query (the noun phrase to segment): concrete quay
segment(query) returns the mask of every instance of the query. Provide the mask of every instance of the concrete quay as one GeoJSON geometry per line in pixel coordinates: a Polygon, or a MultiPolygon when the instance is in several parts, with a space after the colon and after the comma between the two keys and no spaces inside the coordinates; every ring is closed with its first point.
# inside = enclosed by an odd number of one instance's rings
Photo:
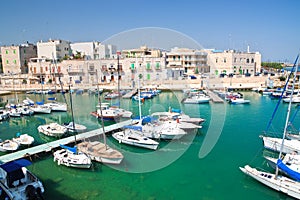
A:
{"type": "MultiPolygon", "coordinates": [[[[172,80],[164,80],[150,81],[144,80],[141,84],[141,88],[154,87],[161,90],[168,90],[181,91],[185,89],[196,88],[207,88],[211,90],[217,89],[222,90],[227,88],[231,88],[235,90],[249,90],[253,88],[267,87],[267,83],[271,80],[271,77],[264,76],[254,76],[252,77],[247,77],[231,78],[227,77],[223,78],[206,78],[202,79],[172,80]]],[[[19,92],[24,92],[34,90],[50,90],[61,91],[61,85],[48,84],[44,84],[43,87],[39,84],[31,84],[8,85],[0,84],[0,94],[7,94],[14,91],[19,92]]],[[[97,84],[89,83],[82,83],[78,84],[71,85],[71,89],[82,89],[86,91],[93,88],[95,89],[97,88],[97,84]]],[[[102,83],[98,84],[99,89],[110,90],[117,90],[118,86],[117,82],[113,82],[109,83],[102,83]]],[[[133,84],[129,81],[125,80],[121,80],[120,85],[121,85],[121,89],[130,90],[136,89],[136,84],[133,84]]],[[[277,81],[276,77],[272,77],[274,81],[273,87],[279,87],[283,84],[281,82],[277,81]]],[[[63,86],[63,90],[68,91],[70,86],[66,84],[63,86]]]]}

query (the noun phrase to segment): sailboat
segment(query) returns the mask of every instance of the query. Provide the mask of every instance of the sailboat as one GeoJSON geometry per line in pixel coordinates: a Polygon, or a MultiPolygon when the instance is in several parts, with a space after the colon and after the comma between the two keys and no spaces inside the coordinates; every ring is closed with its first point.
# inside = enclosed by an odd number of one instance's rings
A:
{"type": "MultiPolygon", "coordinates": [[[[58,165],[64,165],[68,167],[83,168],[90,168],[92,164],[91,158],[86,154],[78,149],[76,146],[72,147],[64,145],[60,145],[61,149],[58,150],[53,153],[54,158],[54,162],[57,161],[58,165]]],[[[71,131],[76,132],[76,125],[74,122],[73,108],[72,105],[72,96],[71,91],[69,85],[70,97],[70,102],[72,114],[72,122],[69,123],[69,126],[71,123],[72,127],[68,127],[71,129],[67,129],[67,127],[63,127],[68,130],[73,130],[71,131]]],[[[76,133],[74,134],[75,140],[75,144],[76,142],[76,133]]]]}
{"type": "MultiPolygon", "coordinates": [[[[289,122],[290,113],[291,107],[291,100],[288,107],[287,112],[287,113],[283,135],[282,139],[280,141],[281,143],[279,151],[279,155],[278,160],[276,164],[276,169],[275,173],[270,173],[262,171],[260,171],[247,165],[243,167],[240,167],[240,170],[244,173],[252,177],[258,181],[275,190],[279,191],[288,195],[295,198],[300,199],[300,182],[298,182],[300,180],[300,176],[298,180],[298,181],[281,175],[279,175],[279,169],[283,170],[290,174],[294,173],[295,175],[295,172],[282,162],[281,158],[286,141],[285,136],[286,135],[289,122]]],[[[284,89],[285,90],[290,77],[292,73],[296,73],[295,74],[293,81],[293,86],[292,90],[294,90],[294,87],[296,79],[296,74],[298,67],[294,70],[297,63],[297,62],[299,55],[298,55],[295,62],[289,77],[285,86],[284,89]]],[[[273,117],[275,112],[276,112],[278,104],[277,105],[275,110],[273,113],[272,117],[273,117]]],[[[279,100],[280,101],[283,95],[284,91],[283,91],[281,96],[279,100]]]]}
{"type": "MultiPolygon", "coordinates": [[[[105,132],[103,115],[101,105],[101,98],[99,94],[99,89],[97,83],[98,97],[100,108],[100,115],[101,123],[103,131],[103,135],[104,143],[103,143],[99,141],[90,141],[86,140],[81,142],[76,145],[79,151],[86,153],[93,161],[99,162],[107,164],[120,164],[122,161],[124,157],[122,153],[117,150],[112,148],[107,145],[105,132]]],[[[96,73],[97,75],[97,70],[96,73]]],[[[97,79],[98,81],[98,76],[97,79]]]]}
{"type": "MultiPolygon", "coordinates": [[[[118,141],[120,143],[122,143],[139,147],[151,149],[156,150],[159,144],[159,143],[143,135],[142,128],[141,126],[124,126],[122,131],[117,132],[112,134],[112,137],[118,141]]],[[[140,123],[142,123],[141,105],[141,101],[137,101],[139,102],[139,111],[140,123]]],[[[139,79],[142,77],[140,76],[139,75],[138,82],[138,96],[140,96],[140,84],[139,79]]]]}

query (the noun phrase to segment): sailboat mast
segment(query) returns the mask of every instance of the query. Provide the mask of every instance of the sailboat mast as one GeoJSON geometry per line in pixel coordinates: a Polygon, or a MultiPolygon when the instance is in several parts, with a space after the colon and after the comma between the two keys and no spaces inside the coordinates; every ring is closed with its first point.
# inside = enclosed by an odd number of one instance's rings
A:
{"type": "Polygon", "coordinates": [[[101,100],[99,89],[98,75],[98,71],[96,70],[97,87],[98,96],[98,100],[100,108],[101,122],[101,124],[103,132],[103,138],[106,149],[108,149],[107,143],[106,142],[106,138],[104,124],[102,109],[102,105],[101,100]]]}
{"type": "Polygon", "coordinates": [[[72,117],[73,129],[75,133],[74,135],[75,139],[75,145],[76,143],[76,133],[75,129],[74,116],[72,102],[72,97],[71,88],[69,84],[69,89],[70,101],[71,111],[72,117]]]}
{"type": "Polygon", "coordinates": [[[120,72],[119,57],[120,53],[118,50],[117,55],[117,74],[118,78],[117,76],[118,84],[118,106],[120,109],[120,72]]]}
{"type": "MultiPolygon", "coordinates": [[[[289,123],[290,114],[292,101],[293,94],[295,86],[296,79],[297,75],[298,67],[297,61],[299,56],[298,54],[296,61],[295,62],[296,66],[295,71],[293,66],[293,68],[291,74],[293,71],[294,70],[294,74],[292,88],[292,93],[291,93],[288,107],[286,119],[283,135],[282,139],[282,143],[280,149],[279,155],[279,159],[281,158],[284,144],[284,141],[286,136],[287,130],[289,123]]],[[[277,164],[276,167],[276,171],[275,175],[277,176],[279,171],[278,166],[277,164]]]]}
{"type": "Polygon", "coordinates": [[[142,118],[141,107],[141,102],[140,87],[140,80],[142,76],[143,75],[139,74],[138,79],[138,98],[139,108],[139,112],[140,122],[142,118]]]}
{"type": "Polygon", "coordinates": [[[58,71],[56,59],[55,60],[54,55],[52,52],[53,61],[55,65],[56,70],[57,70],[59,81],[61,88],[61,92],[63,95],[65,101],[66,103],[66,99],[63,91],[63,86],[61,81],[60,72],[58,71]]]}

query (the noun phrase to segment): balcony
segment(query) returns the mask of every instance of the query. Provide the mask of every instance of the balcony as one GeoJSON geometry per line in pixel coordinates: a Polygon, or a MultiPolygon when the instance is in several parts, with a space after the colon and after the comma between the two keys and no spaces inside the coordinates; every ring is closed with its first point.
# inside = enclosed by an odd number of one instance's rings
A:
{"type": "Polygon", "coordinates": [[[83,74],[83,69],[71,69],[67,70],[68,74],[70,75],[83,74]]]}

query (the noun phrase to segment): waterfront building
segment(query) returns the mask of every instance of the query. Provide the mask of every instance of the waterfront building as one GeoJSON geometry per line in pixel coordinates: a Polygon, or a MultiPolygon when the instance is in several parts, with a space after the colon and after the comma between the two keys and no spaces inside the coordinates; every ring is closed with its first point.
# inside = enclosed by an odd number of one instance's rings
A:
{"type": "Polygon", "coordinates": [[[2,46],[1,49],[3,72],[5,74],[24,74],[28,73],[28,63],[30,58],[38,56],[37,55],[37,49],[36,45],[28,43],[24,44],[22,44],[17,46],[13,45],[9,46],[2,46]]]}
{"type": "Polygon", "coordinates": [[[251,52],[248,50],[247,52],[243,52],[232,50],[227,50],[223,51],[219,50],[207,50],[208,54],[207,64],[209,65],[210,69],[210,76],[214,77],[215,76],[217,77],[221,75],[219,74],[230,75],[228,74],[241,75],[250,76],[255,74],[256,73],[261,71],[261,54],[258,52],[251,52]]]}
{"type": "Polygon", "coordinates": [[[129,58],[135,58],[152,57],[162,57],[162,51],[158,49],[151,49],[146,46],[141,46],[140,48],[134,49],[122,50],[122,57],[129,58]]]}
{"type": "Polygon", "coordinates": [[[61,61],[61,60],[70,58],[71,54],[72,54],[71,50],[70,43],[69,41],[61,40],[50,40],[46,42],[40,41],[41,42],[37,42],[37,54],[38,58],[44,58],[53,60],[53,59],[61,61]]]}
{"type": "Polygon", "coordinates": [[[107,44],[96,43],[94,54],[94,59],[104,59],[115,58],[117,57],[116,52],[117,54],[117,47],[115,45],[107,44]]]}
{"type": "Polygon", "coordinates": [[[79,42],[77,43],[72,43],[70,44],[72,51],[73,57],[78,53],[80,53],[82,57],[86,60],[100,59],[111,58],[116,57],[116,46],[114,45],[106,44],[102,44],[99,42],[79,42]]]}
{"type": "Polygon", "coordinates": [[[166,64],[168,69],[169,77],[175,78],[176,79],[180,77],[182,77],[186,74],[208,73],[210,69],[208,65],[207,64],[207,52],[206,52],[202,50],[197,50],[185,48],[181,48],[175,47],[177,48],[172,48],[171,51],[166,53],[166,64]]]}

